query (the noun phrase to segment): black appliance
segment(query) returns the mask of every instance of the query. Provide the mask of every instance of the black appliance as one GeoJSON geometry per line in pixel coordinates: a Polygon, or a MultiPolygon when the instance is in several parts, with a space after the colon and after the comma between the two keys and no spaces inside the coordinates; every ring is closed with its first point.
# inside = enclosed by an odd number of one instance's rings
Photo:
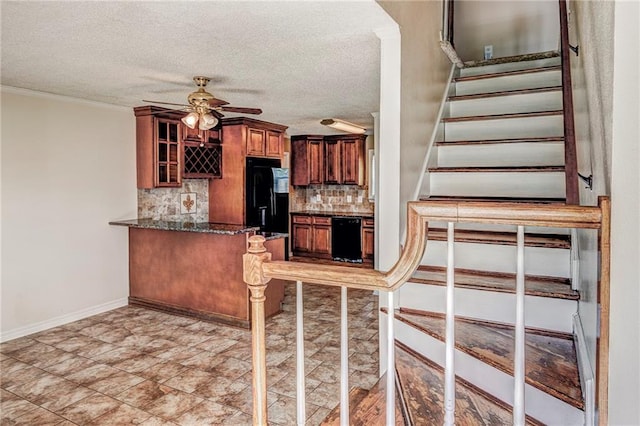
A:
{"type": "Polygon", "coordinates": [[[362,263],[361,236],[361,218],[343,217],[332,217],[332,255],[334,260],[358,263],[362,263]]]}
{"type": "MultiPolygon", "coordinates": [[[[284,192],[276,192],[277,187],[273,169],[280,170],[280,160],[276,159],[254,158],[246,158],[246,190],[245,194],[246,200],[246,226],[259,226],[261,232],[277,232],[288,233],[289,202],[288,193],[284,192]]],[[[285,188],[288,192],[288,182],[285,188]]]]}

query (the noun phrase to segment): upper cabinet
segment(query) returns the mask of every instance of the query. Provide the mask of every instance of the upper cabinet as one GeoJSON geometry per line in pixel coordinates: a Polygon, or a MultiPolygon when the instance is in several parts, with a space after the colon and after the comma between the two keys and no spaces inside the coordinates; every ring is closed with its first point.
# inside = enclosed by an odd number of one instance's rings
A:
{"type": "Polygon", "coordinates": [[[222,150],[219,127],[208,130],[190,129],[181,122],[184,113],[176,111],[168,111],[163,108],[152,106],[134,107],[134,112],[136,117],[137,183],[138,188],[145,189],[160,187],[180,187],[184,178],[222,178],[222,150]]]}
{"type": "Polygon", "coordinates": [[[179,187],[181,183],[181,167],[182,161],[181,148],[182,140],[180,116],[176,114],[158,114],[162,109],[151,106],[134,108],[136,119],[136,150],[137,172],[137,188],[172,187],[179,187]]]}
{"type": "Polygon", "coordinates": [[[312,184],[330,184],[363,185],[365,172],[365,135],[339,135],[333,136],[301,135],[291,137],[291,181],[294,186],[306,186],[312,184]]]}
{"type": "Polygon", "coordinates": [[[290,153],[291,173],[290,178],[293,186],[306,186],[312,184],[321,184],[324,180],[324,163],[323,136],[317,135],[304,135],[302,136],[295,136],[291,137],[291,155],[290,153]]]}
{"type": "Polygon", "coordinates": [[[247,156],[258,157],[281,158],[283,154],[283,148],[284,144],[283,139],[283,132],[247,126],[246,152],[247,156]]]}

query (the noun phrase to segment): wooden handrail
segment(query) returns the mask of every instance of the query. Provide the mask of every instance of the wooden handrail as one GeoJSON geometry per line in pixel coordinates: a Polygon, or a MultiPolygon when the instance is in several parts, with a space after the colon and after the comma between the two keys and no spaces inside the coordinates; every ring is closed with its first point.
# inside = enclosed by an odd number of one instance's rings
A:
{"type": "MultiPolygon", "coordinates": [[[[421,262],[428,238],[428,221],[463,223],[501,224],[569,228],[597,229],[606,237],[601,239],[602,262],[607,262],[601,269],[607,276],[601,276],[601,284],[608,289],[608,198],[602,197],[599,206],[588,206],[552,204],[451,201],[420,201],[407,203],[407,240],[400,258],[394,266],[387,272],[348,267],[283,261],[272,261],[264,246],[265,238],[258,235],[250,237],[248,252],[243,256],[244,278],[251,292],[254,388],[254,425],[267,425],[266,398],[266,371],[264,304],[264,292],[269,281],[274,278],[316,284],[373,290],[392,291],[403,285],[413,274],[421,262]]],[[[600,364],[600,371],[606,368],[600,364]]]]}
{"type": "Polygon", "coordinates": [[[560,26],[560,36],[561,64],[563,99],[564,131],[565,165],[566,204],[580,205],[578,183],[577,156],[575,136],[575,131],[573,111],[573,103],[571,73],[567,10],[566,0],[559,0],[560,26]]]}
{"type": "MultiPolygon", "coordinates": [[[[437,221],[469,223],[503,224],[571,228],[599,228],[602,215],[598,207],[525,203],[518,203],[426,201],[408,203],[408,238],[400,259],[388,272],[358,269],[350,267],[280,261],[253,263],[251,273],[260,281],[266,282],[273,278],[316,284],[373,290],[393,291],[403,284],[415,271],[422,258],[428,236],[428,221],[437,221]]],[[[259,236],[254,236],[249,239],[256,245],[265,239],[259,236]]]]}

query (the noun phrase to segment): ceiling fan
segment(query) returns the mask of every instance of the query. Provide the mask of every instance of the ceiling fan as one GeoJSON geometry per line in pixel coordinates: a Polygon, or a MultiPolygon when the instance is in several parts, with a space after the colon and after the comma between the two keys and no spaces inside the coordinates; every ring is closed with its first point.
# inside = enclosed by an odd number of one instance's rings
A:
{"type": "MultiPolygon", "coordinates": [[[[213,128],[218,124],[220,118],[224,117],[221,111],[249,114],[261,114],[263,110],[256,108],[249,108],[228,106],[228,102],[214,97],[213,95],[205,90],[210,78],[202,76],[195,76],[193,79],[198,89],[187,96],[188,104],[181,104],[165,102],[142,100],[146,102],[157,104],[180,106],[180,111],[186,111],[189,113],[182,118],[182,122],[191,129],[196,129],[196,124],[200,130],[207,130],[213,128]]],[[[172,109],[167,108],[170,112],[172,109]]]]}

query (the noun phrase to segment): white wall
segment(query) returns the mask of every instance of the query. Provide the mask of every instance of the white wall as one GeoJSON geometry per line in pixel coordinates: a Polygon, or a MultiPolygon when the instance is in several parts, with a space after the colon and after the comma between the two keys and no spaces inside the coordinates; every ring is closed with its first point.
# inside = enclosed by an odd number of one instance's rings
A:
{"type": "Polygon", "coordinates": [[[609,425],[640,425],[640,219],[640,91],[638,86],[640,79],[640,4],[636,1],[615,1],[613,96],[613,110],[611,156],[611,196],[612,200],[611,261],[610,365],[609,386],[609,425]]]}
{"type": "MultiPolygon", "coordinates": [[[[444,90],[447,85],[451,64],[439,46],[439,33],[441,29],[441,1],[380,1],[379,3],[392,18],[399,24],[402,43],[401,51],[400,158],[400,183],[399,191],[400,213],[400,234],[404,234],[406,223],[406,203],[413,200],[415,191],[421,176],[430,138],[435,125],[444,90]]],[[[380,156],[380,161],[385,161],[384,157],[380,156]]]]}
{"type": "MultiPolygon", "coordinates": [[[[578,171],[585,176],[594,175],[594,190],[586,189],[584,184],[580,183],[580,197],[582,205],[597,205],[597,196],[610,194],[610,168],[607,164],[610,158],[611,143],[613,63],[613,25],[614,3],[607,1],[596,1],[590,2],[572,1],[567,4],[570,10],[569,27],[570,44],[582,46],[580,55],[570,54],[576,140],[578,159],[578,171]]],[[[579,287],[580,295],[579,312],[586,339],[588,354],[592,369],[595,374],[598,324],[597,313],[598,305],[598,234],[592,230],[578,230],[578,237],[580,272],[579,287]]]]}
{"type": "Polygon", "coordinates": [[[493,58],[522,54],[554,50],[558,48],[559,33],[559,17],[557,0],[541,0],[493,1],[464,0],[455,2],[454,15],[454,43],[458,54],[463,61],[478,60],[483,59],[484,45],[493,45],[493,58]]]}
{"type": "Polygon", "coordinates": [[[133,113],[128,109],[3,87],[1,103],[2,123],[2,156],[1,160],[2,206],[1,339],[4,341],[125,304],[128,293],[128,242],[126,228],[109,226],[107,221],[136,217],[135,158],[135,123],[133,113]]]}

